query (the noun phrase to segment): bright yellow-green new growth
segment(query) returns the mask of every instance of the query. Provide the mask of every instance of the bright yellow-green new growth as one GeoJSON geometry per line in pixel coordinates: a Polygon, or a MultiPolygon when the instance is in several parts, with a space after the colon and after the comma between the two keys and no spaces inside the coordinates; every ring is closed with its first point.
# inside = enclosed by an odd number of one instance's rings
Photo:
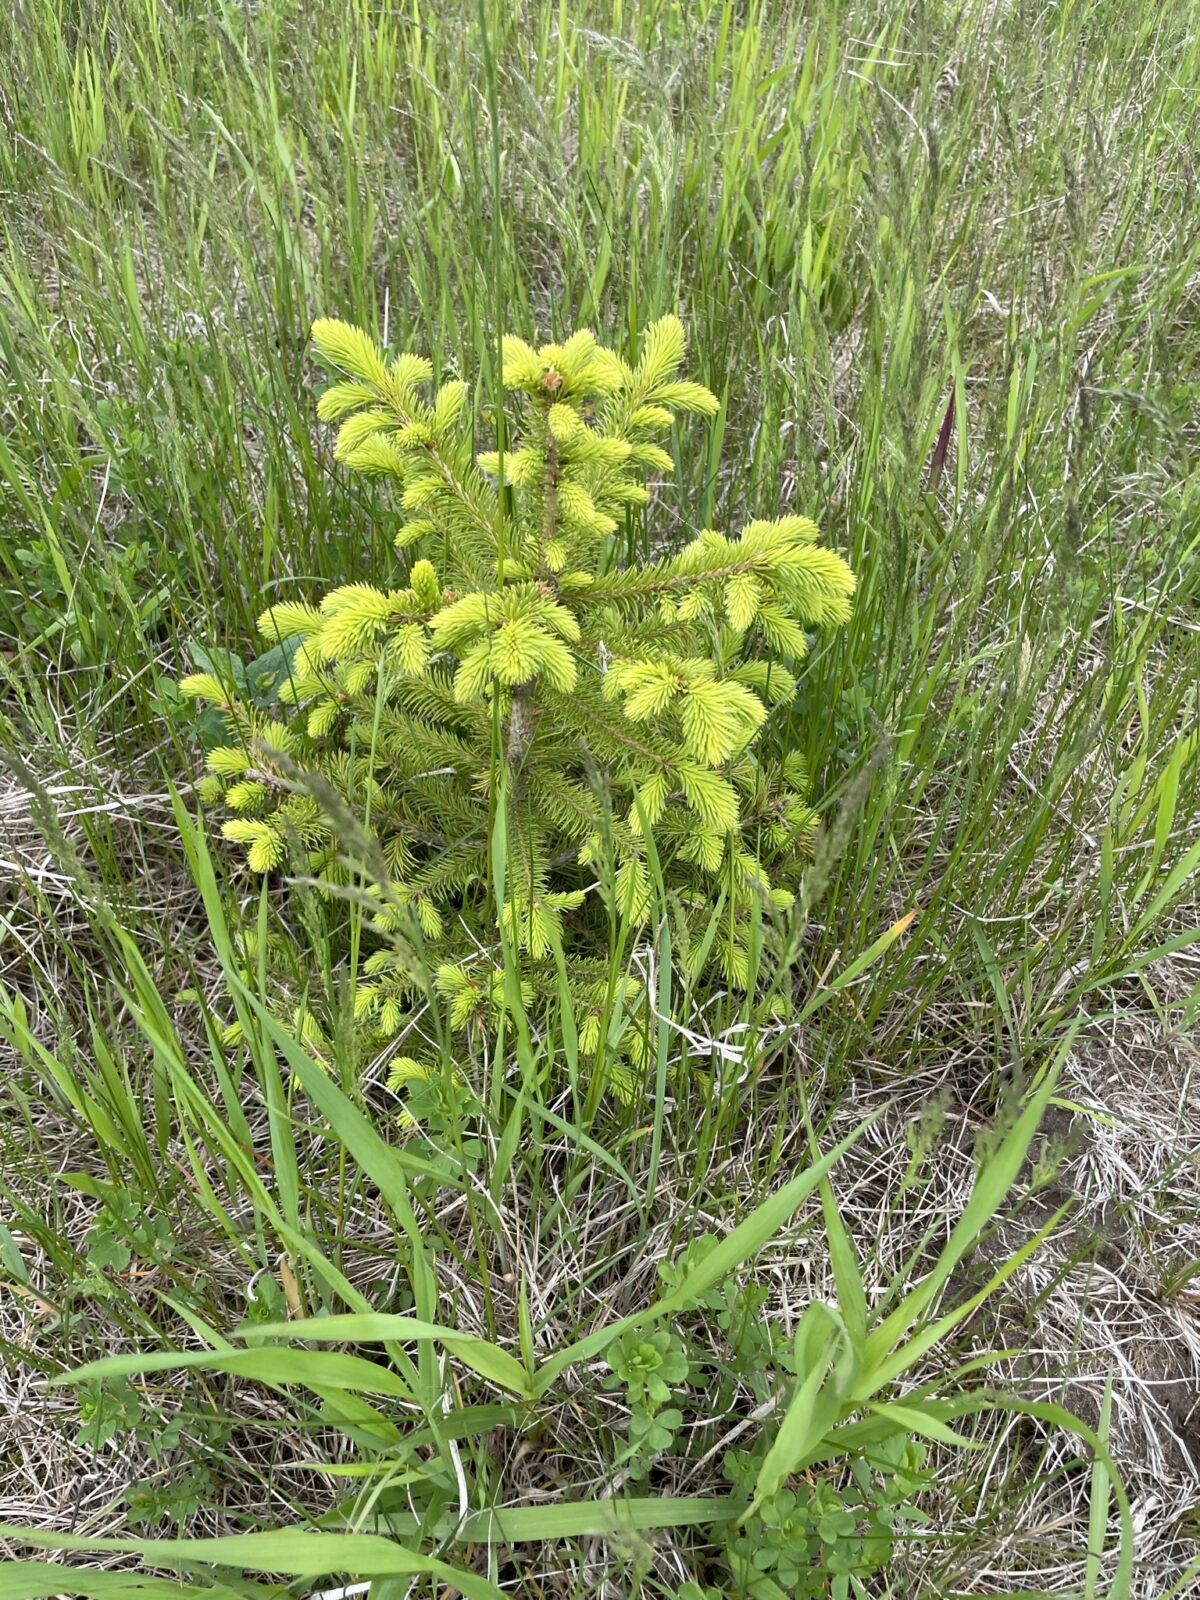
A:
{"type": "Polygon", "coordinates": [[[418,994],[410,963],[396,955],[395,936],[410,927],[436,961],[448,1028],[465,1036],[493,1027],[506,1002],[496,978],[503,935],[521,950],[531,978],[554,985],[558,950],[565,952],[582,1041],[593,1041],[610,913],[638,925],[653,912],[645,830],[650,828],[674,915],[702,931],[720,894],[731,910],[711,948],[717,977],[736,987],[747,981],[746,930],[753,907],[790,904],[813,823],[799,762],[765,754],[772,714],[789,706],[810,630],[846,622],[856,580],[842,557],[819,543],[817,526],[801,514],[751,522],[734,536],[708,529],[645,564],[626,560],[634,529],[655,548],[649,475],[671,470],[672,458],[656,440],[682,415],[711,416],[719,405],[708,389],[680,377],[684,329],[671,315],[647,328],[636,363],[600,346],[588,330],[537,348],[511,335],[503,341],[503,380],[515,403],[506,451],[474,453],[470,391],[456,379],[430,393],[431,363],[416,354],[386,355],[364,331],[326,318],[313,325],[314,345],[338,377],[317,408],[338,430],[335,457],[349,469],[392,480],[398,571],[380,584],[350,582],[311,604],[288,600],[262,613],[263,639],[290,652],[276,710],[266,713],[231,699],[230,690],[205,673],[184,680],[183,690],[224,708],[230,734],[209,756],[210,788],[236,813],[223,829],[259,874],[285,868],[338,881],[347,812],[365,819],[379,947],[368,959],[356,1002],[360,1024],[390,1037],[406,1032],[418,994]],[[491,830],[502,791],[507,807],[507,885],[499,917],[490,895],[491,830]]]}

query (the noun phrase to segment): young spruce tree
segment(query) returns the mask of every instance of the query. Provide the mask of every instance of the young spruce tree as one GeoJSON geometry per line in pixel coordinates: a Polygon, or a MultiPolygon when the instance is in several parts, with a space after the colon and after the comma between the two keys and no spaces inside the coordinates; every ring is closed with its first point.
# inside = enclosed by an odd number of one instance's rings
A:
{"type": "MultiPolygon", "coordinates": [[[[640,565],[622,560],[628,509],[647,503],[646,476],[672,470],[672,459],[656,440],[681,412],[712,416],[719,403],[706,388],[677,376],[685,347],[681,322],[669,315],[647,328],[635,366],[582,332],[536,350],[517,338],[503,339],[503,384],[520,406],[511,450],[474,455],[467,385],[455,379],[425,398],[432,365],[415,354],[388,358],[362,330],[328,319],[312,329],[317,351],[344,376],[321,396],[319,417],[340,424],[335,457],[351,470],[393,480],[404,519],[395,538],[404,573],[393,589],[357,582],[332,590],[316,606],[287,600],[263,612],[260,631],[291,660],[274,709],[243,704],[211,673],[188,677],[182,688],[222,708],[230,737],[209,755],[206,795],[234,812],[223,834],[246,848],[253,873],[289,868],[333,885],[346,882],[345,815],[352,809],[370,843],[367,893],[378,940],[355,995],[357,1018],[374,1035],[407,1038],[413,1007],[427,998],[426,967],[452,1036],[493,1030],[506,1001],[501,932],[519,953],[526,996],[557,983],[562,952],[583,1056],[596,1053],[602,1018],[613,1005],[606,945],[612,927],[646,922],[651,912],[654,854],[683,945],[701,943],[717,903],[725,907],[708,958],[718,982],[744,989],[749,977],[745,938],[756,900],[791,905],[814,822],[799,756],[767,759],[759,743],[770,712],[791,702],[808,629],[846,621],[855,580],[843,557],[820,545],[815,523],[797,514],[748,524],[735,539],[707,528],[677,551],[640,565]],[[502,811],[506,840],[503,904],[495,905],[493,842],[502,811]]],[[[644,1029],[627,1027],[618,1091],[628,1092],[644,1056],[644,1029]]],[[[419,1050],[394,1065],[396,1087],[425,1073],[419,1050]]],[[[634,1019],[643,1001],[627,978],[621,1008],[634,1019]]]]}

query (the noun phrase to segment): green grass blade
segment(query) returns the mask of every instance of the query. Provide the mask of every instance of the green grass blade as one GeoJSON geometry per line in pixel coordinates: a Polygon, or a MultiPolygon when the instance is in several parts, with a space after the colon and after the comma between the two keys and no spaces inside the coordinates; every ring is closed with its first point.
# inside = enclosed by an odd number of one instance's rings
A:
{"type": "Polygon", "coordinates": [[[623,1331],[662,1319],[699,1297],[757,1253],[779,1231],[842,1156],[856,1142],[879,1113],[867,1119],[803,1173],[797,1175],[759,1205],[699,1261],[674,1290],[641,1311],[621,1319],[568,1346],[540,1367],[534,1379],[534,1395],[543,1395],[567,1367],[595,1355],[623,1331]]]}
{"type": "Polygon", "coordinates": [[[37,1548],[94,1553],[111,1552],[133,1554],[154,1565],[172,1565],[181,1562],[273,1572],[310,1580],[334,1573],[347,1573],[359,1578],[430,1575],[459,1590],[469,1600],[503,1600],[502,1591],[482,1578],[406,1549],[394,1541],[374,1534],[322,1533],[298,1527],[234,1535],[191,1539],[95,1539],[16,1526],[0,1525],[0,1536],[37,1548]]]}
{"type": "Polygon", "coordinates": [[[196,1368],[224,1372],[276,1386],[293,1382],[317,1392],[328,1389],[378,1394],[409,1402],[414,1398],[411,1388],[400,1376],[383,1366],[343,1352],[297,1350],[278,1347],[223,1351],[130,1353],[99,1359],[51,1380],[54,1386],[75,1385],[101,1379],[196,1368]]]}
{"type": "Polygon", "coordinates": [[[929,1275],[867,1336],[864,1378],[885,1360],[900,1340],[931,1306],[955,1268],[1003,1204],[1025,1158],[1056,1084],[1061,1064],[1079,1027],[1075,1025],[1056,1053],[1054,1064],[1045,1074],[1040,1085],[997,1148],[981,1167],[969,1200],[929,1275]]]}
{"type": "Polygon", "coordinates": [[[502,1349],[482,1339],[407,1316],[376,1313],[364,1314],[346,1314],[281,1323],[247,1324],[237,1331],[242,1336],[252,1333],[262,1337],[307,1340],[321,1342],[352,1342],[430,1341],[444,1346],[478,1374],[522,1397],[529,1395],[528,1378],[521,1363],[502,1349]]]}

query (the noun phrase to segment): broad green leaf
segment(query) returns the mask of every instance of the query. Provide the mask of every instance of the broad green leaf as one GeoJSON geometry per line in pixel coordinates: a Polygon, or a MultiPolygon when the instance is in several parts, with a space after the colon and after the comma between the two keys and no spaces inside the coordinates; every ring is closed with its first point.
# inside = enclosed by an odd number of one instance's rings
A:
{"type": "Polygon", "coordinates": [[[120,1571],[114,1572],[39,1561],[8,1561],[0,1569],[0,1600],[50,1600],[67,1593],[91,1600],[188,1600],[192,1597],[201,1597],[205,1600],[247,1600],[254,1595],[277,1600],[280,1592],[277,1587],[245,1583],[236,1588],[222,1583],[196,1584],[120,1571]]]}
{"type": "Polygon", "coordinates": [[[840,1349],[849,1350],[849,1336],[842,1318],[830,1307],[816,1300],[806,1308],[796,1335],[797,1386],[760,1468],[753,1501],[746,1516],[775,1494],[790,1475],[801,1467],[809,1450],[838,1419],[841,1400],[837,1384],[826,1384],[840,1349]]]}
{"type": "Polygon", "coordinates": [[[260,1336],[322,1342],[346,1342],[431,1341],[442,1345],[478,1374],[522,1397],[530,1394],[528,1377],[519,1361],[501,1348],[475,1336],[409,1316],[379,1313],[351,1313],[286,1322],[244,1325],[238,1333],[254,1332],[260,1336]]]}
{"type": "MultiPolygon", "coordinates": [[[[323,1419],[372,1456],[397,1445],[403,1436],[402,1431],[391,1418],[385,1416],[359,1394],[343,1390],[324,1392],[320,1413],[323,1419]]],[[[436,1443],[431,1433],[429,1442],[436,1443]]]]}
{"type": "MultiPolygon", "coordinates": [[[[627,1530],[647,1531],[652,1529],[725,1524],[736,1520],[745,1504],[731,1497],[707,1498],[653,1497],[575,1501],[524,1507],[508,1507],[472,1512],[461,1525],[456,1514],[446,1514],[427,1530],[429,1537],[467,1543],[515,1544],[618,1534],[627,1530]]],[[[400,1536],[415,1533],[424,1525],[413,1513],[399,1512],[377,1520],[400,1536]]]]}
{"type": "Polygon", "coordinates": [[[981,1448],[977,1444],[951,1429],[932,1412],[915,1405],[875,1402],[869,1408],[872,1413],[895,1424],[896,1431],[921,1435],[936,1442],[967,1450],[981,1448]]]}
{"type": "Polygon", "coordinates": [[[73,1385],[99,1379],[193,1368],[224,1372],[273,1385],[296,1383],[317,1392],[328,1389],[380,1394],[403,1400],[413,1400],[412,1391],[400,1376],[388,1368],[343,1352],[294,1350],[284,1347],[257,1347],[252,1349],[181,1352],[130,1353],[99,1359],[51,1380],[52,1386],[73,1385]]]}
{"type": "Polygon", "coordinates": [[[433,1576],[471,1600],[505,1600],[501,1590],[479,1576],[409,1550],[394,1540],[371,1533],[323,1533],[297,1527],[210,1538],[178,1539],[91,1538],[3,1524],[0,1537],[42,1549],[136,1554],[151,1565],[170,1566],[183,1562],[263,1571],[310,1579],[341,1572],[360,1579],[398,1575],[433,1576]]]}

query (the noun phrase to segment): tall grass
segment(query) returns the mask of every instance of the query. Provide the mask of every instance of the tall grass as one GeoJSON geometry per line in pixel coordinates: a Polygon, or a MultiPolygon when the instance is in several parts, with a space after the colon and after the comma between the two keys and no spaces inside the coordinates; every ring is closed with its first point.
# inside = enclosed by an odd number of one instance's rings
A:
{"type": "MultiPolygon", "coordinates": [[[[243,1317],[397,1310],[430,1327],[462,1327],[526,1371],[601,1326],[600,1299],[629,1314],[650,1303],[654,1263],[710,1225],[724,1235],[810,1161],[804,1114],[836,1145],[875,1093],[936,1084],[977,1115],[1032,1079],[1066,1040],[1126,1028],[1185,1040],[1200,1015],[1196,873],[1200,860],[1200,514],[1194,84],[1200,65],[1195,7],[1070,0],[1048,9],[973,0],[653,3],[220,0],[14,0],[0,21],[0,739],[6,776],[0,800],[0,1032],[13,1058],[0,1113],[3,1281],[18,1311],[41,1302],[38,1340],[8,1328],[5,1349],[39,1380],[122,1349],[222,1348],[243,1317]],[[549,998],[486,1071],[487,1122],[431,1140],[391,1138],[381,1074],[315,1076],[261,1014],[261,945],[286,933],[298,983],[345,1007],[332,954],[346,910],[256,896],[207,857],[189,821],[196,728],[173,687],[197,643],[249,650],[266,601],[390,568],[388,508],[335,470],[315,416],[306,335],[315,314],[341,314],[495,384],[498,324],[532,337],[586,324],[618,346],[679,305],[700,376],[724,401],[706,450],[679,453],[679,476],[636,529],[637,554],[786,504],[814,515],[862,576],[853,624],[811,659],[786,738],[806,749],[827,816],[797,967],[804,1027],[757,1060],[733,1049],[748,1014],[726,995],[689,995],[668,948],[631,951],[661,985],[653,1080],[636,1107],[607,1104],[577,1079],[571,1019],[549,998]],[[173,1228],[145,1277],[89,1265],[98,1212],[117,1189],[173,1228]],[[219,1030],[236,1016],[247,1044],[231,1056],[219,1030]]],[[[230,1392],[205,1374],[141,1391],[142,1428],[184,1406],[178,1453],[154,1472],[207,1484],[182,1523],[201,1534],[326,1508],[358,1445],[387,1428],[348,1388],[273,1397],[232,1432],[213,1425],[230,1392]]],[[[388,1346],[434,1460],[459,1534],[498,1500],[550,1480],[506,1475],[490,1432],[519,1425],[511,1392],[469,1397],[457,1432],[456,1350],[429,1337],[388,1346]]],[[[871,1295],[899,1295],[927,1269],[899,1193],[864,1251],[871,1295]]],[[[557,1593],[600,1593],[586,1519],[563,1525],[557,1593]]],[[[831,1250],[806,1213],[771,1258],[793,1291],[795,1256],[831,1250]]],[[[572,1392],[573,1441],[612,1433],[596,1397],[572,1392]]],[[[936,1581],[972,1586],[984,1513],[936,1581]]],[[[940,1179],[913,1154],[920,1223],[940,1179]]],[[[570,1492],[585,1501],[607,1467],[603,1445],[570,1492]]],[[[348,1515],[371,1528],[374,1477],[348,1515]]],[[[1059,1109],[1087,1103],[1088,1084],[1066,1081],[1059,1109]]],[[[1190,1233],[1170,1282],[1189,1284],[1190,1233]]],[[[63,1520],[32,1494],[26,1520],[63,1520]]],[[[838,1195],[850,1212],[871,1162],[838,1195]]],[[[892,1134],[921,1141],[906,1111],[892,1134]]]]}

